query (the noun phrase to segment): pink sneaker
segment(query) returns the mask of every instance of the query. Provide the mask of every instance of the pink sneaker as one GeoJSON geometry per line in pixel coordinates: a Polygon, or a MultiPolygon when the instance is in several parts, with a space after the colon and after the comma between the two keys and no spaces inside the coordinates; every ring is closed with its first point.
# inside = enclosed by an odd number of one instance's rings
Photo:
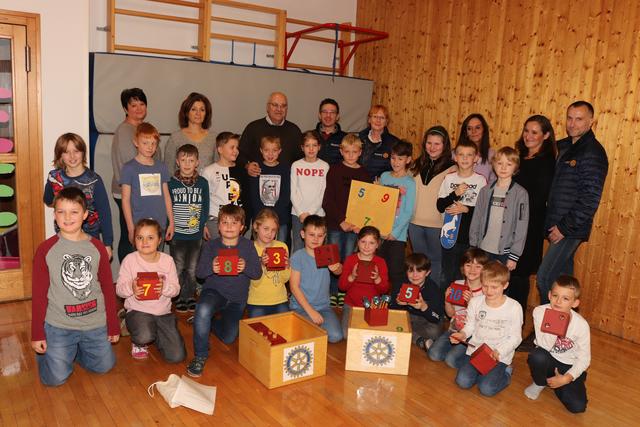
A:
{"type": "Polygon", "coordinates": [[[147,359],[149,355],[148,348],[148,346],[139,346],[135,344],[132,343],[132,347],[131,354],[134,359],[141,360],[147,359]]]}

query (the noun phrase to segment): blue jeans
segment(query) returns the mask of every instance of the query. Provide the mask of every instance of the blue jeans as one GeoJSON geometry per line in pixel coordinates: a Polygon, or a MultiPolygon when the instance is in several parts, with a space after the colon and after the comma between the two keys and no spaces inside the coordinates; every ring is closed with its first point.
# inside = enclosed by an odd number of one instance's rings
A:
{"type": "Polygon", "coordinates": [[[279,227],[277,235],[277,240],[281,241],[289,246],[290,244],[289,231],[290,233],[290,225],[288,224],[280,224],[279,227]]]}
{"type": "Polygon", "coordinates": [[[540,303],[543,304],[549,303],[548,294],[554,281],[562,274],[573,275],[574,259],[574,254],[583,240],[564,238],[557,243],[550,243],[547,251],[543,258],[537,273],[537,285],[540,297],[540,303]]]}
{"type": "Polygon", "coordinates": [[[507,365],[499,361],[490,372],[485,375],[481,375],[475,367],[470,362],[470,356],[465,354],[461,361],[461,365],[456,376],[455,380],[458,386],[464,389],[468,389],[477,383],[480,393],[485,396],[489,397],[493,396],[508,386],[511,381],[511,374],[507,369],[507,365]]]}
{"type": "Polygon", "coordinates": [[[36,355],[40,379],[43,384],[49,386],[55,386],[64,384],[73,371],[73,364],[76,360],[86,370],[100,374],[108,372],[115,364],[115,357],[111,344],[107,338],[107,330],[106,326],[86,331],[57,328],[45,322],[45,332],[47,347],[46,353],[36,355]]]}
{"type": "MultiPolygon", "coordinates": [[[[336,314],[331,308],[321,310],[317,310],[324,320],[320,327],[326,331],[328,335],[328,342],[333,343],[339,342],[343,339],[343,335],[341,325],[336,314]]],[[[311,320],[310,318],[302,308],[293,310],[307,319],[311,320]]]]}
{"type": "Polygon", "coordinates": [[[443,286],[442,290],[443,294],[448,286],[454,281],[459,279],[463,279],[461,268],[461,260],[465,251],[469,249],[469,243],[457,243],[450,249],[443,249],[442,252],[443,256],[442,263],[442,279],[441,283],[443,286]]]}
{"type": "Polygon", "coordinates": [[[181,285],[178,300],[184,302],[190,299],[195,299],[196,285],[197,285],[195,272],[201,248],[202,240],[177,240],[174,238],[170,243],[170,253],[174,260],[179,280],[181,285]]]}
{"type": "Polygon", "coordinates": [[[239,322],[243,315],[247,303],[235,303],[228,300],[224,297],[216,290],[209,288],[205,288],[202,292],[197,303],[194,317],[193,330],[194,352],[196,357],[202,357],[207,358],[209,351],[209,335],[212,329],[212,324],[214,333],[223,343],[228,344],[232,343],[237,338],[239,329],[239,322]],[[213,316],[221,310],[221,318],[214,321],[213,316]]]}
{"type": "Polygon", "coordinates": [[[434,361],[444,361],[450,367],[456,369],[460,367],[466,352],[466,346],[459,344],[452,344],[449,338],[453,331],[446,331],[433,343],[428,352],[429,358],[434,361]]]}
{"type": "MultiPolygon", "coordinates": [[[[352,232],[346,232],[338,230],[329,230],[327,240],[329,244],[334,244],[338,245],[341,262],[343,262],[346,257],[354,252],[357,239],[357,235],[352,232]]],[[[330,290],[330,294],[334,295],[338,293],[338,277],[332,274],[331,277],[330,290]]]]}
{"type": "Polygon", "coordinates": [[[408,231],[414,253],[423,253],[431,260],[431,270],[430,277],[442,290],[447,287],[443,285],[442,276],[442,247],[440,241],[441,228],[419,226],[410,223],[408,231]]]}
{"type": "Polygon", "coordinates": [[[272,305],[253,305],[249,304],[247,305],[248,315],[249,318],[264,316],[269,315],[282,313],[290,311],[288,302],[283,302],[283,303],[272,305]]]}
{"type": "Polygon", "coordinates": [[[341,326],[343,337],[346,339],[348,335],[348,330],[349,322],[351,315],[352,311],[352,307],[348,305],[345,303],[342,308],[341,326]]]}
{"type": "Polygon", "coordinates": [[[291,249],[291,253],[295,253],[298,250],[304,248],[304,243],[300,234],[302,228],[302,224],[300,221],[298,216],[291,214],[291,233],[292,237],[291,244],[292,244],[291,249]]]}

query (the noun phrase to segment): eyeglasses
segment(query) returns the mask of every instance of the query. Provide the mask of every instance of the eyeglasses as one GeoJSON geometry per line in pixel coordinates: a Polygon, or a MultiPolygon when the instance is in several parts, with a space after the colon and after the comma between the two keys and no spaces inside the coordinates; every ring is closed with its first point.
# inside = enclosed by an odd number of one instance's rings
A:
{"type": "Polygon", "coordinates": [[[381,116],[373,115],[375,116],[370,116],[372,119],[377,120],[386,120],[386,117],[385,116],[381,116]]]}
{"type": "Polygon", "coordinates": [[[338,114],[337,111],[325,110],[321,110],[320,113],[323,114],[332,115],[336,115],[338,114]]]}
{"type": "Polygon", "coordinates": [[[287,108],[287,104],[269,103],[270,106],[277,109],[283,109],[287,108]]]}

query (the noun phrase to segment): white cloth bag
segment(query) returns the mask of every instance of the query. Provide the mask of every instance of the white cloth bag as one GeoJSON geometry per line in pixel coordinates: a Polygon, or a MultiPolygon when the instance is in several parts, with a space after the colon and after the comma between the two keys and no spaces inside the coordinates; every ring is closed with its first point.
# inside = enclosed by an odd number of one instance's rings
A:
{"type": "Polygon", "coordinates": [[[171,373],[167,380],[153,383],[147,389],[149,396],[154,397],[154,385],[159,392],[171,408],[183,406],[212,416],[215,408],[216,387],[203,385],[196,382],[184,376],[179,377],[171,373]]]}

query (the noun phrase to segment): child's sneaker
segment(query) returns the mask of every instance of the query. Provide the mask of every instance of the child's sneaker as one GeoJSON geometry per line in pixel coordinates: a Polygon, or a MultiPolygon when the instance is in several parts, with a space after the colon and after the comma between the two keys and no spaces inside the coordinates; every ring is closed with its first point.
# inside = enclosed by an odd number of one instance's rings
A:
{"type": "Polygon", "coordinates": [[[337,297],[337,301],[338,307],[343,307],[344,305],[344,299],[346,294],[343,292],[339,292],[337,297]]]}
{"type": "Polygon", "coordinates": [[[418,337],[416,341],[416,345],[421,349],[426,352],[428,352],[429,348],[433,345],[433,340],[429,338],[430,339],[426,339],[423,337],[418,337]]]}
{"type": "Polygon", "coordinates": [[[148,358],[149,354],[148,350],[148,346],[139,346],[133,343],[132,342],[132,347],[131,354],[134,359],[139,360],[143,360],[148,358]]]}
{"type": "Polygon", "coordinates": [[[188,312],[188,303],[181,300],[179,300],[175,305],[175,309],[177,313],[184,313],[188,312]]]}
{"type": "Polygon", "coordinates": [[[196,356],[189,364],[187,368],[187,374],[192,377],[196,377],[196,378],[201,376],[206,362],[206,358],[202,357],[198,357],[196,356]]]}
{"type": "Polygon", "coordinates": [[[188,299],[186,305],[187,303],[187,308],[189,312],[195,312],[196,306],[196,300],[192,298],[190,299],[188,299]]]}

